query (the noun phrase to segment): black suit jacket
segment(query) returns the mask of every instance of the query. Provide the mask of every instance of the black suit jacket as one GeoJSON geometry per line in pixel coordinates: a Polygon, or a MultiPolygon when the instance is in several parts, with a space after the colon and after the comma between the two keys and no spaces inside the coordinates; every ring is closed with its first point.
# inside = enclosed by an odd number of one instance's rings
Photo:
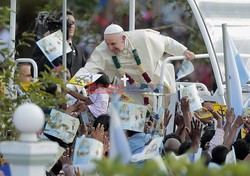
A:
{"type": "MultiPolygon", "coordinates": [[[[80,48],[80,47],[73,43],[72,46],[72,51],[69,53],[67,53],[67,68],[68,68],[70,72],[72,77],[74,76],[77,71],[81,68],[85,66],[86,62],[86,59],[84,55],[83,49],[80,48]]],[[[33,51],[33,53],[32,57],[35,61],[37,64],[39,73],[46,70],[45,64],[46,65],[50,68],[53,69],[53,65],[56,66],[62,65],[62,57],[59,57],[52,62],[54,64],[52,65],[40,49],[37,45],[36,45],[33,51]]]]}

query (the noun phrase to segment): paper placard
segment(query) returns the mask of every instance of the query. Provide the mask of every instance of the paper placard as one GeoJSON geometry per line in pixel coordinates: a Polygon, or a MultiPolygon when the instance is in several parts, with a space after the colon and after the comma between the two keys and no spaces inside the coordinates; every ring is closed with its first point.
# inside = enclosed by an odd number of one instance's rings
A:
{"type": "Polygon", "coordinates": [[[198,94],[197,88],[196,88],[195,84],[193,84],[191,85],[186,87],[182,87],[180,90],[180,98],[185,97],[185,96],[189,99],[190,107],[190,111],[193,112],[201,108],[202,108],[201,102],[202,103],[201,99],[198,94]]]}
{"type": "Polygon", "coordinates": [[[73,165],[82,164],[80,165],[90,163],[94,160],[97,160],[102,158],[103,154],[103,144],[99,141],[92,138],[80,137],[79,136],[76,140],[74,151],[73,160],[73,165]]]}
{"type": "Polygon", "coordinates": [[[62,147],[59,146],[59,150],[58,151],[52,160],[50,161],[49,162],[45,168],[47,172],[49,172],[55,164],[60,158],[66,150],[62,147]]]}
{"type": "Polygon", "coordinates": [[[47,123],[45,127],[44,133],[45,133],[60,139],[66,143],[68,144],[69,143],[73,142],[73,140],[77,132],[79,125],[80,124],[79,119],[76,118],[61,112],[54,109],[53,108],[50,114],[50,118],[47,123]]]}
{"type": "Polygon", "coordinates": [[[175,80],[178,80],[190,74],[194,71],[194,67],[192,63],[192,62],[187,59],[186,59],[184,60],[183,61],[180,69],[177,73],[177,79],[175,80]]]}
{"type": "Polygon", "coordinates": [[[142,132],[144,131],[144,128],[146,119],[147,107],[142,105],[135,104],[122,102],[118,102],[117,105],[118,110],[118,114],[121,119],[123,129],[135,131],[142,132]]]}
{"type": "MultiPolygon", "coordinates": [[[[59,30],[43,38],[36,42],[38,46],[50,62],[63,55],[62,48],[63,41],[62,38],[62,34],[61,30],[59,30]]],[[[67,41],[66,42],[66,53],[71,52],[72,50],[67,41]]]]}
{"type": "Polygon", "coordinates": [[[213,118],[213,114],[212,116],[211,112],[209,112],[206,108],[202,107],[202,108],[195,111],[194,110],[194,114],[195,114],[197,118],[202,119],[213,118]]]}
{"type": "Polygon", "coordinates": [[[131,161],[133,162],[137,162],[142,160],[151,159],[159,155],[160,155],[159,150],[162,143],[163,137],[156,137],[158,138],[154,138],[147,146],[146,145],[142,152],[137,154],[133,155],[131,161]]]}
{"type": "Polygon", "coordinates": [[[91,74],[84,68],[82,68],[77,71],[77,72],[72,78],[69,82],[71,84],[76,85],[85,86],[94,82],[103,75],[101,74],[91,74]]]}

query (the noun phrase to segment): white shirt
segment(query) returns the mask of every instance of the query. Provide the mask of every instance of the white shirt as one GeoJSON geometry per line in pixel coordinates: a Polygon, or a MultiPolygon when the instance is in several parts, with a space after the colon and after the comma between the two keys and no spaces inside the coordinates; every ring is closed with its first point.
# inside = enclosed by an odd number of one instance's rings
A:
{"type": "Polygon", "coordinates": [[[87,106],[92,114],[93,116],[97,118],[99,115],[106,114],[107,112],[109,100],[109,96],[103,89],[97,88],[99,89],[96,89],[93,93],[88,96],[93,103],[93,104],[87,106]]]}

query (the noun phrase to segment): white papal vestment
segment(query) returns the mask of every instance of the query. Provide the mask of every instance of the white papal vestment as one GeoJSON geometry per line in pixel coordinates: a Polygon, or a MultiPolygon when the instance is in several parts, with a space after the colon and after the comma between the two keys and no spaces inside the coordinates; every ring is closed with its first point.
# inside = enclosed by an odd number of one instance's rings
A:
{"type": "MultiPolygon", "coordinates": [[[[132,51],[133,49],[137,50],[143,66],[146,72],[147,72],[154,84],[158,84],[160,80],[160,67],[166,53],[173,55],[183,55],[183,53],[187,48],[178,42],[171,38],[162,35],[158,32],[153,30],[147,29],[141,29],[125,32],[124,33],[126,36],[126,45],[124,50],[117,56],[122,67],[133,79],[139,83],[146,83],[140,72],[137,67],[132,51]]],[[[96,73],[101,71],[106,73],[111,81],[113,80],[116,75],[119,79],[124,75],[120,75],[115,66],[112,59],[113,53],[109,49],[104,40],[94,51],[87,62],[85,68],[91,73],[96,73]]],[[[175,78],[173,74],[171,77],[169,72],[166,68],[165,75],[164,84],[168,87],[169,93],[175,92],[175,78]]]]}

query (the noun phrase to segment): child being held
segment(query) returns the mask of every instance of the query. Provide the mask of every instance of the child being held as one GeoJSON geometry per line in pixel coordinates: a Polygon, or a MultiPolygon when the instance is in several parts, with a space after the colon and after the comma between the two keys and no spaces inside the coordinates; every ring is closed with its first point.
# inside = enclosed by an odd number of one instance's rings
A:
{"type": "Polygon", "coordinates": [[[75,106],[77,106],[78,111],[80,110],[82,118],[82,119],[85,123],[89,123],[93,124],[93,123],[97,117],[103,114],[106,114],[107,112],[109,101],[109,96],[106,91],[105,89],[110,85],[108,76],[104,73],[102,72],[97,73],[103,75],[100,77],[94,82],[88,85],[87,84],[87,88],[88,96],[84,96],[78,93],[73,91],[69,91],[68,93],[80,101],[75,104],[75,106]]]}

